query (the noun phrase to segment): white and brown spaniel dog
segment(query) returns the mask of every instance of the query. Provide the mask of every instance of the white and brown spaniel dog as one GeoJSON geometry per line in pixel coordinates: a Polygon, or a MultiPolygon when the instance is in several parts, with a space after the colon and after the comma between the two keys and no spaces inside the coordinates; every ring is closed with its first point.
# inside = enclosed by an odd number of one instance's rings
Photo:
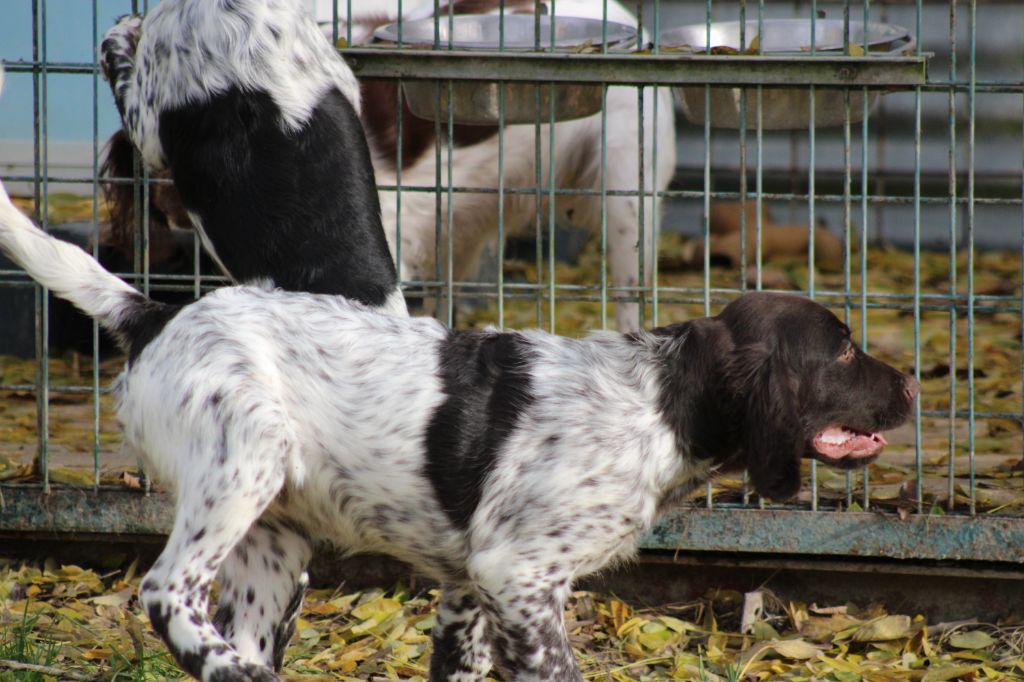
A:
{"type": "MultiPolygon", "coordinates": [[[[541,187],[600,192],[603,182],[608,191],[637,192],[640,188],[640,156],[642,147],[646,198],[618,194],[605,199],[608,260],[613,299],[624,298],[614,307],[618,330],[633,331],[640,327],[637,287],[649,283],[656,251],[654,228],[662,201],[649,193],[666,191],[675,171],[675,130],[671,88],[644,88],[642,117],[636,87],[610,87],[607,93],[603,137],[601,114],[555,124],[552,151],[547,124],[540,127],[540,160],[535,153],[535,125],[507,125],[504,134],[504,188],[521,190],[537,187],[539,163],[541,187]],[[550,154],[554,154],[554,179],[550,174],[550,154]],[[602,179],[602,145],[606,168],[602,179]]],[[[481,252],[498,234],[499,141],[496,127],[457,126],[453,133],[451,185],[485,189],[489,193],[459,192],[452,194],[453,276],[456,281],[474,280],[481,252]]],[[[395,192],[381,192],[384,226],[392,240],[401,221],[401,278],[408,280],[436,280],[436,202],[432,192],[402,192],[399,210],[395,192]]],[[[396,90],[394,81],[361,81],[366,113],[364,121],[374,154],[378,184],[397,185],[396,90]]],[[[403,186],[435,187],[436,163],[434,122],[419,120],[405,106],[402,125],[401,178],[403,186]]],[[[556,200],[556,221],[588,229],[594,236],[601,234],[602,200],[596,195],[559,196],[556,200]]],[[[397,0],[365,0],[352,4],[353,43],[366,40],[382,19],[397,20],[397,0]]],[[[506,236],[533,235],[538,207],[533,193],[505,195],[503,216],[506,236]]],[[[546,4],[560,17],[603,18],[604,2],[591,0],[562,0],[546,4]]],[[[454,0],[440,3],[440,15],[445,16],[451,4],[453,13],[497,13],[499,0],[454,0]]],[[[403,0],[400,7],[407,17],[433,16],[434,0],[403,0]]],[[[637,20],[619,1],[607,1],[607,20],[635,26],[637,20]]],[[[535,0],[505,0],[505,12],[534,12],[535,0]]],[[[447,198],[441,202],[441,254],[447,253],[447,198]]],[[[333,17],[332,0],[318,0],[317,18],[322,22],[333,17]]],[[[447,169],[449,151],[442,143],[440,168],[447,169]]],[[[549,208],[544,204],[539,209],[546,225],[549,208]]],[[[339,0],[338,8],[344,20],[347,3],[339,0]]],[[[447,170],[442,170],[441,185],[448,185],[447,170]]]]}
{"type": "Polygon", "coordinates": [[[131,359],[116,385],[125,442],[140,452],[150,473],[176,495],[176,518],[167,546],[141,585],[141,599],[155,628],[186,672],[204,680],[276,680],[303,590],[303,573],[314,544],[325,541],[347,552],[380,551],[408,562],[444,586],[434,631],[431,680],[481,680],[495,667],[507,681],[581,681],[563,622],[563,606],[574,580],[635,552],[636,539],[667,508],[719,471],[746,469],[758,494],[781,500],[798,492],[802,457],[850,468],[871,462],[886,443],[881,433],[909,416],[919,386],[913,379],[864,353],[851,339],[849,329],[824,307],[799,296],[750,292],[717,315],[631,335],[604,331],[578,341],[541,332],[452,331],[433,319],[386,315],[341,297],[248,287],[222,288],[183,308],[154,303],[109,273],[79,248],[44,235],[0,193],[0,249],[58,296],[65,297],[120,338],[131,359]],[[211,621],[207,596],[215,576],[220,579],[220,602],[211,621]]]}
{"type": "MultiPolygon", "coordinates": [[[[360,121],[360,90],[355,77],[316,24],[305,0],[163,0],[144,17],[125,16],[105,34],[101,48],[101,68],[111,87],[125,130],[113,138],[104,164],[107,175],[132,175],[132,144],[140,150],[144,163],[154,174],[172,176],[177,195],[166,201],[166,187],[153,194],[171,206],[171,218],[195,228],[212,258],[236,282],[265,281],[287,290],[340,294],[392,313],[406,314],[384,232],[370,153],[360,121]]],[[[112,193],[114,232],[132,230],[132,187],[118,184],[112,193]]]]}

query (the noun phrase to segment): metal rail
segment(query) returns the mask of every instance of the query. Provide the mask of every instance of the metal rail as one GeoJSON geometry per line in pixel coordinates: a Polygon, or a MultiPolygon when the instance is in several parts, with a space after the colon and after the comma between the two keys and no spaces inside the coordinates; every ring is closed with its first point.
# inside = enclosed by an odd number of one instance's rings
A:
{"type": "MultiPolygon", "coordinates": [[[[914,515],[904,521],[896,515],[858,512],[824,513],[795,509],[756,510],[721,506],[713,510],[690,508],[673,511],[639,540],[645,549],[677,551],[705,551],[760,554],[768,550],[778,554],[871,557],[924,560],[951,560],[982,559],[986,562],[1016,564],[1024,561],[1024,523],[1013,518],[914,515]]],[[[77,533],[123,535],[167,535],[173,523],[173,501],[165,494],[102,488],[97,491],[53,486],[49,494],[34,486],[10,486],[2,489],[4,505],[0,508],[0,533],[25,532],[58,536],[77,533]]]]}
{"type": "Polygon", "coordinates": [[[415,49],[385,50],[374,48],[348,48],[340,51],[358,77],[375,78],[568,82],[587,82],[623,85],[678,85],[687,84],[788,86],[809,85],[841,87],[862,86],[892,88],[922,85],[927,81],[927,58],[921,55],[902,57],[862,57],[823,55],[813,56],[657,54],[595,54],[468,52],[415,49]]]}

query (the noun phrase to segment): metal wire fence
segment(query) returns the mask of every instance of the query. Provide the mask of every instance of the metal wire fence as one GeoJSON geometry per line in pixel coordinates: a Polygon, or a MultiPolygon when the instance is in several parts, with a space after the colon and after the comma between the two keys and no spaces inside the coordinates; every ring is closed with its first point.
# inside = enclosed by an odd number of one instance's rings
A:
{"type": "MultiPolygon", "coordinates": [[[[404,289],[453,325],[538,326],[569,335],[614,326],[621,305],[636,313],[630,324],[657,325],[709,314],[750,288],[800,290],[845,318],[866,349],[915,374],[924,386],[910,426],[895,434],[883,460],[864,471],[839,474],[810,462],[804,494],[782,505],[758,499],[742,479],[717,479],[645,539],[647,548],[1019,562],[1024,552],[1024,378],[1022,270],[1024,259],[1024,47],[1008,25],[1024,21],[1024,9],[998,1],[788,3],[651,0],[627,4],[638,40],[626,46],[608,43],[610,4],[596,0],[587,11],[603,21],[598,39],[566,49],[557,44],[558,27],[579,4],[568,0],[533,3],[533,44],[523,51],[508,46],[505,23],[516,3],[502,1],[496,45],[470,51],[451,44],[457,6],[438,2],[383,3],[398,21],[393,44],[364,44],[358,2],[322,0],[311,4],[359,78],[429,86],[430,125],[410,119],[406,90],[399,86],[391,106],[396,146],[377,170],[383,204],[395,221],[393,245],[404,289]],[[583,82],[597,89],[601,106],[592,118],[599,162],[593,182],[565,181],[558,136],[569,134],[555,112],[558,89],[583,82]],[[482,141],[459,143],[458,84],[498,82],[496,119],[482,141]],[[610,276],[609,254],[620,234],[609,228],[609,201],[633,198],[635,280],[624,284],[610,276]],[[494,228],[476,268],[462,268],[460,215],[479,209],[494,228]],[[574,234],[561,204],[590,200],[599,208],[591,240],[568,259],[562,251],[574,234]],[[783,17],[801,20],[810,38],[786,52],[772,50],[768,32],[783,17]],[[609,124],[609,92],[629,87],[639,129],[626,131],[609,124]],[[409,254],[407,236],[425,197],[430,205],[430,254],[409,254]],[[860,28],[872,22],[906,26],[906,42],[880,50],[860,28]],[[514,125],[505,120],[512,92],[533,95],[534,122],[514,125]],[[416,129],[432,140],[420,163],[431,171],[426,180],[404,161],[416,129]],[[608,166],[622,164],[625,152],[638,173],[630,186],[608,185],[608,166]],[[408,40],[406,27],[414,14],[436,17],[428,40],[408,40]],[[490,173],[465,171],[479,145],[491,145],[490,173]],[[526,201],[531,229],[508,229],[509,213],[526,201]],[[787,220],[798,245],[781,256],[773,250],[787,220]],[[658,112],[657,97],[676,92],[676,119],[658,112]],[[839,41],[822,45],[826,16],[838,18],[839,41]],[[782,130],[772,120],[778,97],[795,123],[782,130]],[[733,45],[718,41],[723,22],[739,22],[733,45]],[[525,180],[506,171],[525,156],[533,169],[525,180]],[[658,157],[678,159],[671,181],[658,171],[658,157]],[[674,29],[695,23],[697,39],[677,40],[674,29]],[[733,216],[735,237],[715,220],[733,216]]],[[[28,360],[3,359],[4,450],[0,457],[0,530],[159,533],[168,527],[167,503],[119,450],[108,384],[120,361],[109,356],[95,324],[78,344],[54,340],[54,303],[9,264],[0,270],[0,293],[12,319],[34,330],[28,360]]],[[[17,100],[0,105],[27,124],[24,162],[5,164],[2,180],[21,191],[40,225],[60,231],[68,192],[85,198],[75,216],[82,226],[69,233],[101,257],[105,212],[97,167],[112,112],[94,61],[100,35],[118,13],[146,11],[146,1],[92,0],[78,30],[87,46],[71,59],[52,45],[57,0],[23,0],[22,53],[2,54],[17,100]],[[76,169],[55,164],[50,152],[58,100],[88,122],[89,149],[76,169]],[[60,90],[71,82],[89,86],[70,103],[60,90]]],[[[137,237],[119,274],[152,295],[196,297],[224,283],[192,240],[174,268],[154,263],[150,195],[169,180],[150,178],[142,167],[128,182],[136,191],[137,237]]]]}

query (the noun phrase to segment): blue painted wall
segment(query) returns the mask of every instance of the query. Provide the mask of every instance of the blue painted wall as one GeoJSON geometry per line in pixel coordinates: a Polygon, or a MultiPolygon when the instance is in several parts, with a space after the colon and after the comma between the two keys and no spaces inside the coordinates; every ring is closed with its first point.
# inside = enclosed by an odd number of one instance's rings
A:
{"type": "MultiPolygon", "coordinates": [[[[48,135],[52,141],[91,141],[96,106],[100,138],[104,139],[118,127],[117,115],[107,84],[101,80],[95,85],[92,77],[79,74],[72,75],[52,74],[47,81],[48,135]]],[[[131,11],[131,0],[45,0],[39,9],[46,14],[46,57],[52,62],[90,63],[94,61],[93,25],[100,35],[121,15],[131,11]]],[[[6,62],[30,61],[32,57],[32,7],[36,0],[0,0],[0,59],[6,62]]],[[[3,95],[0,99],[0,139],[27,140],[32,139],[32,79],[30,74],[8,74],[3,95]]]]}

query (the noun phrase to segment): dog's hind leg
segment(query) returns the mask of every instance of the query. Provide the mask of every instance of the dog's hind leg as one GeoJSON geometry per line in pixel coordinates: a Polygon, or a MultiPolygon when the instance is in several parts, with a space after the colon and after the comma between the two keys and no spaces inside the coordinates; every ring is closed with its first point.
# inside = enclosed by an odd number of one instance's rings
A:
{"type": "Polygon", "coordinates": [[[265,682],[278,679],[263,655],[252,658],[234,649],[217,630],[206,614],[210,585],[225,560],[277,496],[285,483],[285,464],[292,456],[292,441],[277,415],[258,409],[233,420],[222,414],[226,423],[235,423],[235,428],[225,428],[220,423],[195,426],[199,433],[183,455],[175,523],[165,549],[141,585],[140,598],[153,626],[186,673],[208,682],[230,680],[265,682]],[[243,420],[255,427],[246,429],[243,420]]]}
{"type": "Polygon", "coordinates": [[[302,531],[275,520],[260,519],[234,548],[222,566],[219,576],[220,600],[213,621],[218,630],[244,660],[258,661],[280,672],[286,646],[293,635],[308,580],[305,570],[311,555],[311,544],[302,531]]]}
{"type": "Polygon", "coordinates": [[[489,625],[489,635],[493,643],[496,661],[505,679],[521,682],[583,682],[565,629],[563,608],[568,588],[540,589],[523,585],[518,589],[510,585],[496,592],[484,605],[489,625]]]}
{"type": "Polygon", "coordinates": [[[475,595],[468,587],[446,584],[443,588],[435,623],[432,629],[433,652],[430,663],[430,679],[434,682],[481,682],[492,668],[490,643],[486,640],[486,621],[475,595]]]}
{"type": "MultiPolygon", "coordinates": [[[[516,561],[502,548],[478,552],[469,562],[470,575],[478,589],[482,609],[487,621],[487,635],[492,647],[495,663],[505,679],[520,682],[583,682],[564,624],[564,605],[570,591],[570,565],[555,562],[534,566],[532,560],[516,561]]],[[[526,548],[523,556],[530,556],[531,550],[526,548]]]]}

